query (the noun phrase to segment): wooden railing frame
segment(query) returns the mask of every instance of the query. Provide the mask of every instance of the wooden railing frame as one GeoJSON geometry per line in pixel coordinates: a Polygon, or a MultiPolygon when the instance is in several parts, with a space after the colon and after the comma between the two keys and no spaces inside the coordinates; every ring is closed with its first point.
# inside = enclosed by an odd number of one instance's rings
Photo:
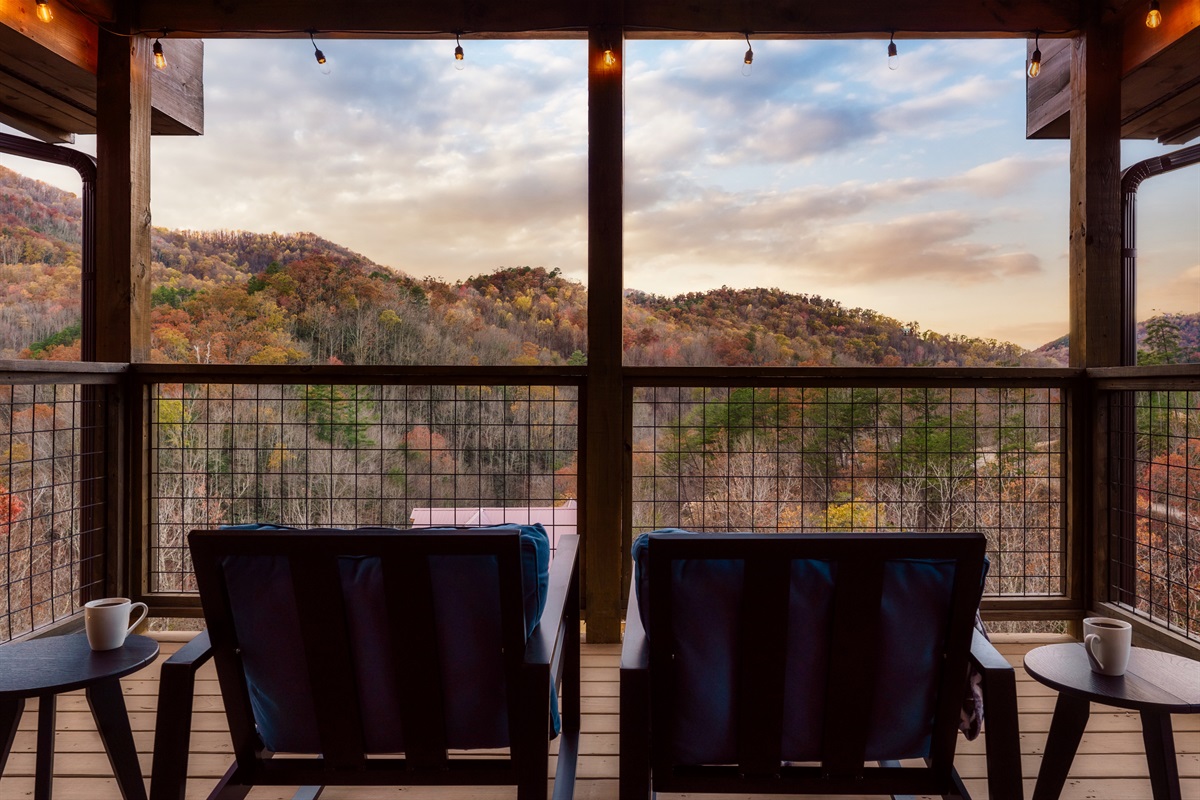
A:
{"type": "MultiPolygon", "coordinates": [[[[108,480],[108,531],[128,531],[127,536],[107,536],[107,591],[148,601],[155,616],[199,616],[199,601],[188,595],[148,593],[145,570],[148,541],[148,407],[150,387],[156,383],[413,384],[456,384],[499,385],[517,383],[580,387],[581,431],[586,424],[586,367],[397,367],[190,365],[16,361],[0,361],[0,384],[73,383],[103,386],[109,418],[107,475],[123,479],[108,480]]],[[[1153,389],[1200,390],[1200,365],[1160,367],[1057,368],[736,368],[624,367],[626,482],[631,455],[632,393],[636,386],[744,386],[799,387],[1060,388],[1066,398],[1086,396],[1092,410],[1105,405],[1106,392],[1153,389]]],[[[998,620],[1078,620],[1087,614],[1102,613],[1129,619],[1140,642],[1200,658],[1200,645],[1107,600],[1107,565],[1101,558],[1107,545],[1098,540],[1084,541],[1081,532],[1069,524],[1064,526],[1067,563],[1071,563],[1063,595],[984,598],[985,617],[998,620]]],[[[632,506],[627,498],[622,503],[626,532],[631,528],[632,506]]],[[[580,438],[580,468],[585,471],[585,438],[580,438]]],[[[1069,493],[1067,502],[1082,502],[1069,493]]]]}

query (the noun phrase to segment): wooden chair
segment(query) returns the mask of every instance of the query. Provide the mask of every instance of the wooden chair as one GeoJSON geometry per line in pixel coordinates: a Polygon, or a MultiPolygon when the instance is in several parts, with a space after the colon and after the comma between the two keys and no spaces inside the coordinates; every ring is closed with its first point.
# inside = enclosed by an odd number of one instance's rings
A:
{"type": "Polygon", "coordinates": [[[698,534],[655,532],[635,545],[635,579],[631,587],[620,671],[620,797],[643,800],[655,792],[762,794],[936,795],[969,797],[952,762],[970,662],[983,674],[989,795],[992,800],[1020,800],[1022,788],[1014,670],[972,625],[982,590],[984,538],[981,534],[698,534]]]}
{"type": "Polygon", "coordinates": [[[193,531],[189,538],[207,629],[163,664],[151,780],[151,800],[183,800],[195,673],[211,657],[215,662],[236,759],[209,798],[243,798],[253,786],[303,786],[299,797],[315,798],[326,785],[517,785],[520,800],[547,797],[549,752],[557,701],[552,699],[555,685],[562,688],[561,732],[553,797],[569,798],[573,793],[580,721],[580,686],[578,536],[561,537],[545,584],[547,550],[529,528],[396,531],[390,530],[193,531]],[[482,757],[466,750],[493,749],[482,757]]]}

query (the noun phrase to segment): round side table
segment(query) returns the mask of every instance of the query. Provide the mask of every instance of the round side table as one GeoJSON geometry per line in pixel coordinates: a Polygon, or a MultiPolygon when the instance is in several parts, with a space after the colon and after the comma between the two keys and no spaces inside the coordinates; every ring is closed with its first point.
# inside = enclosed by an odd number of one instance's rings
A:
{"type": "Polygon", "coordinates": [[[1024,667],[1031,677],[1059,692],[1032,800],[1054,800],[1059,797],[1089,717],[1091,702],[1139,711],[1154,800],[1181,800],[1180,785],[1170,714],[1200,713],[1200,663],[1175,655],[1136,647],[1132,649],[1126,675],[1105,677],[1092,671],[1082,643],[1067,643],[1034,648],[1024,656],[1024,667]]]}
{"type": "Polygon", "coordinates": [[[84,633],[32,640],[0,647],[0,774],[4,769],[28,697],[39,699],[34,800],[49,800],[53,770],[56,694],[83,688],[124,800],[145,800],[146,793],[119,679],[151,663],[160,651],[157,642],[144,636],[131,635],[122,648],[99,652],[91,651],[84,633]]]}

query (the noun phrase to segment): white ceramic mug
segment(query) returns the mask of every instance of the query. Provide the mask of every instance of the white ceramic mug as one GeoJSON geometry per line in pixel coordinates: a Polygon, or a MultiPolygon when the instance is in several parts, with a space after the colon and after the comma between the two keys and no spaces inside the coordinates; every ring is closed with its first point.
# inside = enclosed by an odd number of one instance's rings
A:
{"type": "Polygon", "coordinates": [[[127,598],[115,597],[95,600],[85,604],[84,609],[86,634],[91,649],[97,651],[111,650],[121,647],[129,633],[144,620],[149,610],[145,603],[133,603],[127,598]],[[142,613],[131,624],[130,617],[134,607],[140,607],[142,613]]]}
{"type": "Polygon", "coordinates": [[[1130,623],[1110,618],[1094,617],[1084,619],[1084,644],[1092,670],[1100,674],[1111,676],[1122,676],[1126,671],[1131,650],[1132,630],[1130,623]]]}

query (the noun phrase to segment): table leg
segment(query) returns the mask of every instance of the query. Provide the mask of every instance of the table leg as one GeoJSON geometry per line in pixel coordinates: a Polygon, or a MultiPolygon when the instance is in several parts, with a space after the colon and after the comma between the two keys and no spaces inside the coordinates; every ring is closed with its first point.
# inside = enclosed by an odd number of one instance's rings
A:
{"type": "Polygon", "coordinates": [[[1033,795],[1033,800],[1057,800],[1061,793],[1090,714],[1090,702],[1065,694],[1060,694],[1057,701],[1033,795]]]}
{"type": "Polygon", "coordinates": [[[53,771],[55,736],[55,720],[56,698],[53,694],[39,696],[37,745],[34,790],[34,800],[50,800],[53,771]]]}
{"type": "Polygon", "coordinates": [[[25,698],[21,697],[0,699],[0,774],[2,774],[14,741],[25,706],[25,698]]]}
{"type": "Polygon", "coordinates": [[[1170,714],[1150,711],[1141,711],[1143,735],[1145,745],[1154,800],[1181,800],[1181,790],[1170,714]]]}
{"type": "Polygon", "coordinates": [[[145,787],[119,680],[110,679],[85,688],[86,696],[119,787],[125,800],[146,800],[145,787]]]}

